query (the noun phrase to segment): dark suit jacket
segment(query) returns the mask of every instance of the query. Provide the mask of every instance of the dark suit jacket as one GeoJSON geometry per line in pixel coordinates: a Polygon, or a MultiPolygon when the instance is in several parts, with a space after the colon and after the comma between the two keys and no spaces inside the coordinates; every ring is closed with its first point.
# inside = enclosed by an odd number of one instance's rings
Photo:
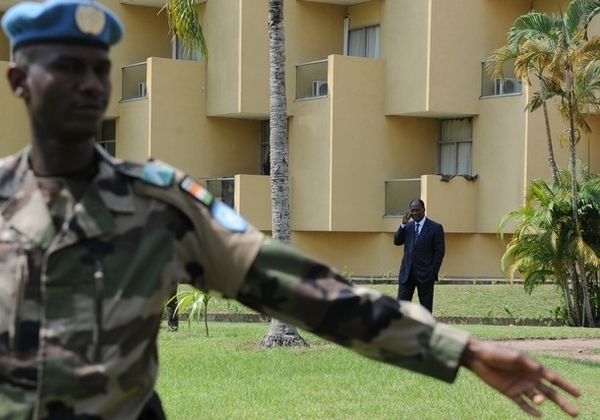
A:
{"type": "Polygon", "coordinates": [[[394,236],[394,244],[397,246],[404,245],[404,253],[401,265],[398,279],[399,283],[405,283],[408,279],[411,268],[415,277],[418,282],[422,282],[437,281],[439,272],[445,252],[445,248],[444,231],[442,225],[426,217],[415,245],[414,240],[415,222],[411,220],[405,226],[398,229],[394,236]]]}

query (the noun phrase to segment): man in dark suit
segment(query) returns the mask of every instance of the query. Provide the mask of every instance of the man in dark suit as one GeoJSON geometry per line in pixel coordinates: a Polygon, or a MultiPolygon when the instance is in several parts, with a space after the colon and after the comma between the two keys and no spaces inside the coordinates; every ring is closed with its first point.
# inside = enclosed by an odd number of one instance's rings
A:
{"type": "Polygon", "coordinates": [[[418,198],[410,202],[410,210],[404,214],[401,224],[394,236],[394,242],[396,246],[404,245],[404,253],[398,279],[398,300],[411,301],[416,287],[420,304],[432,312],[434,289],[434,284],[438,276],[445,252],[445,246],[444,233],[442,225],[426,217],[424,202],[418,198]]]}

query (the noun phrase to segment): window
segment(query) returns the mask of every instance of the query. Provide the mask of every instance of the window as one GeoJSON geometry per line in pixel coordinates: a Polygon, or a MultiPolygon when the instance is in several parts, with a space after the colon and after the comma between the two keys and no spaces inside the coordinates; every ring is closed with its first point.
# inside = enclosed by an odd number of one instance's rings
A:
{"type": "Polygon", "coordinates": [[[270,124],[268,120],[264,120],[266,121],[261,121],[260,132],[260,175],[270,175],[270,124]]]}
{"type": "Polygon", "coordinates": [[[472,118],[464,118],[460,119],[441,120],[439,123],[439,173],[445,175],[471,175],[472,167],[472,118]]]}
{"type": "Polygon", "coordinates": [[[361,28],[352,29],[348,31],[348,55],[353,56],[372,58],[379,58],[380,42],[380,25],[375,25],[361,28]]]}
{"type": "Polygon", "coordinates": [[[109,119],[103,121],[96,135],[96,142],[102,147],[110,154],[115,157],[116,153],[116,119],[109,119]]]}
{"type": "Polygon", "coordinates": [[[202,61],[202,52],[200,48],[196,50],[191,50],[185,46],[183,44],[179,37],[175,36],[172,42],[172,56],[174,59],[194,61],[202,61]]]}

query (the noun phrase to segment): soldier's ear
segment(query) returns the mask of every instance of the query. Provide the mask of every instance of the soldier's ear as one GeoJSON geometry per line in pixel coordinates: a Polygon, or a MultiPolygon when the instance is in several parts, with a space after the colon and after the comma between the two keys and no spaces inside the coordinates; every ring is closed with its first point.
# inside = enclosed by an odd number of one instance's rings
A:
{"type": "Polygon", "coordinates": [[[7,72],[7,77],[12,90],[16,96],[26,99],[29,97],[29,92],[28,88],[26,84],[27,75],[25,71],[21,68],[14,64],[13,63],[7,72]]]}

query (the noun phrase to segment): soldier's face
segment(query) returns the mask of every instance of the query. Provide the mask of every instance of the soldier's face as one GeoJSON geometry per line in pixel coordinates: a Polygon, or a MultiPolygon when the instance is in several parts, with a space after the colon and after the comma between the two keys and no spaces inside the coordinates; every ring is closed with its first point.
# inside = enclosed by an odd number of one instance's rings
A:
{"type": "Polygon", "coordinates": [[[111,86],[109,76],[111,65],[107,51],[99,48],[75,45],[51,44],[28,46],[17,52],[17,66],[23,73],[20,84],[21,96],[25,99],[36,136],[42,139],[46,136],[59,140],[72,141],[89,139],[94,136],[100,124],[109,99],[111,86]]]}

